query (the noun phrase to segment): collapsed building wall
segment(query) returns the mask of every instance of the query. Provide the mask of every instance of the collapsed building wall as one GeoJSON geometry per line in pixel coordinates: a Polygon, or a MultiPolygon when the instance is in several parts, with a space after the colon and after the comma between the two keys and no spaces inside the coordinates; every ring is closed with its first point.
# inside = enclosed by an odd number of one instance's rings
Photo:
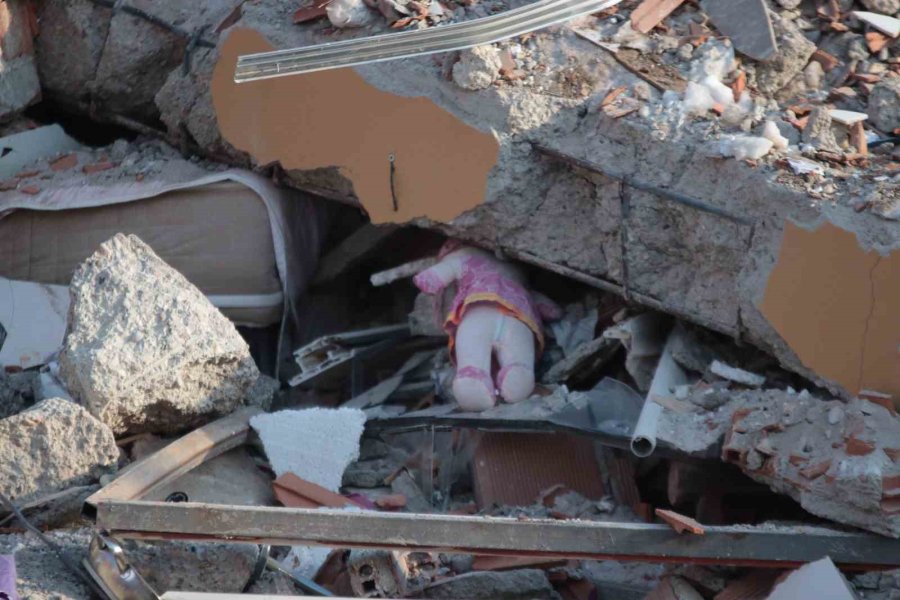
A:
{"type": "MultiPolygon", "coordinates": [[[[362,206],[376,222],[417,222],[533,262],[544,262],[582,274],[708,327],[748,340],[774,354],[788,367],[832,388],[857,394],[862,388],[900,395],[896,369],[896,318],[888,309],[897,293],[887,274],[896,268],[900,228],[874,211],[889,215],[897,194],[897,185],[870,172],[831,178],[828,188],[765,160],[739,161],[722,155],[723,123],[689,120],[663,84],[651,86],[622,66],[616,56],[564,28],[543,31],[515,45],[525,82],[503,82],[473,91],[453,82],[457,56],[439,55],[274,80],[235,84],[231,74],[238,54],[372,34],[372,27],[350,32],[290,23],[290,9],[278,3],[243,4],[239,15],[224,3],[201,3],[191,17],[190,26],[209,25],[202,40],[217,39],[217,48],[194,47],[187,69],[179,59],[148,61],[143,53],[117,50],[125,35],[111,25],[129,18],[142,36],[174,34],[83,0],[72,2],[49,0],[43,9],[37,56],[47,95],[62,98],[76,88],[95,115],[110,114],[135,119],[141,128],[152,126],[152,103],[174,144],[232,163],[283,168],[286,183],[362,206]],[[862,295],[852,342],[843,329],[830,327],[831,314],[813,297],[797,297],[780,270],[785,253],[816,252],[812,238],[845,239],[845,270],[872,274],[874,259],[886,285],[873,285],[867,302],[864,277],[849,282],[824,259],[806,253],[804,264],[820,266],[821,279],[862,295]],[[685,195],[739,218],[734,219],[674,203],[661,194],[638,190],[601,173],[619,176],[685,195]],[[108,53],[117,57],[116,79],[124,82],[139,72],[156,85],[130,87],[128,108],[117,103],[123,91],[114,89],[102,66],[108,53]],[[606,109],[610,92],[630,85],[640,108],[625,116],[606,109]],[[854,352],[867,345],[856,378],[829,367],[840,360],[842,347],[854,352]],[[790,311],[775,315],[778,304],[818,316],[797,327],[790,311]],[[539,146],[589,164],[588,170],[549,156],[539,146]],[[807,352],[811,344],[836,350],[828,356],[807,352]],[[886,332],[869,352],[868,332],[886,332]],[[58,43],[78,32],[82,47],[58,43]],[[811,236],[794,233],[792,221],[811,236]]],[[[804,52],[787,52],[755,70],[756,87],[782,92],[803,78],[811,49],[803,43],[804,52]]],[[[694,50],[691,62],[705,68],[719,60],[723,48],[710,41],[694,50]]],[[[174,7],[158,6],[160,18],[182,22],[174,7]]],[[[489,82],[501,79],[488,65],[484,74],[489,82]]],[[[750,115],[747,128],[761,127],[759,116],[750,115]]],[[[760,93],[758,104],[765,109],[774,103],[760,93]]],[[[798,34],[778,18],[778,31],[798,34]]]]}

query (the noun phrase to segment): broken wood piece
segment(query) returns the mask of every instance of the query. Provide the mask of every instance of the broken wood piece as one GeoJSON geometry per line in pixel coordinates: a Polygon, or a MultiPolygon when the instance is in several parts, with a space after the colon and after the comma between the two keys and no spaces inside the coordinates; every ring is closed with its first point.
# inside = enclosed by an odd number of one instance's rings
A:
{"type": "Polygon", "coordinates": [[[369,222],[360,227],[341,242],[320,260],[312,285],[319,285],[332,281],[360,262],[381,244],[396,233],[399,228],[392,225],[377,226],[369,222]]]}
{"type": "Polygon", "coordinates": [[[631,25],[633,29],[642,33],[647,34],[685,1],[683,0],[644,0],[631,14],[631,25]]]}
{"type": "Polygon", "coordinates": [[[338,508],[357,505],[349,499],[314,483],[303,479],[288,471],[273,481],[273,489],[276,497],[284,506],[294,508],[312,508],[325,507],[338,508]]]}
{"type": "Polygon", "coordinates": [[[622,48],[612,54],[618,62],[631,72],[662,92],[669,90],[683,93],[687,86],[687,82],[673,66],[660,63],[653,58],[637,50],[628,48],[622,48]]]}
{"type": "Polygon", "coordinates": [[[214,457],[245,443],[249,429],[249,422],[252,417],[262,412],[259,408],[249,407],[237,411],[226,417],[212,422],[189,433],[133,465],[131,469],[86,499],[84,510],[87,516],[91,516],[99,502],[111,499],[122,500],[131,500],[143,497],[154,490],[170,483],[188,471],[214,457]]]}
{"type": "Polygon", "coordinates": [[[756,60],[762,61],[771,57],[778,50],[773,28],[767,7],[764,0],[702,0],[701,6],[718,30],[724,35],[730,38],[736,50],[756,60]]]}
{"type": "Polygon", "coordinates": [[[436,259],[432,257],[428,257],[403,264],[391,269],[372,274],[370,277],[370,284],[375,287],[380,287],[404,278],[412,277],[436,264],[436,259]]]}
{"type": "Polygon", "coordinates": [[[620,86],[611,90],[603,99],[600,104],[601,107],[606,106],[610,104],[618,98],[622,93],[626,91],[627,86],[620,86]]]}
{"type": "Polygon", "coordinates": [[[698,535],[705,535],[705,529],[703,525],[691,518],[673,511],[655,508],[655,515],[667,523],[680,534],[686,532],[698,535]]]}

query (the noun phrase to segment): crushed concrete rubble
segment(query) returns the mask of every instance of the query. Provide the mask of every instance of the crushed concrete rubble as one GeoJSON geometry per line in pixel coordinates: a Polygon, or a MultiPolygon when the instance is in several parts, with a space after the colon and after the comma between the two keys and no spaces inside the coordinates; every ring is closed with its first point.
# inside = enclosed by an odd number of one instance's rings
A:
{"type": "MultiPolygon", "coordinates": [[[[265,253],[239,218],[218,240],[260,260],[247,268],[278,292],[222,294],[201,284],[151,238],[119,233],[42,282],[0,271],[0,351],[0,490],[15,506],[0,506],[0,597],[77,600],[93,593],[44,543],[57,543],[74,563],[91,565],[92,529],[118,531],[128,561],[156,591],[355,597],[676,600],[751,598],[899,599],[900,571],[860,572],[855,552],[900,544],[900,389],[896,371],[900,187],[900,4],[897,0],[628,0],[556,27],[454,51],[237,84],[235,62],[248,54],[442,27],[525,7],[526,0],[319,0],[134,4],[102,0],[8,0],[0,5],[0,204],[0,222],[17,237],[0,235],[0,264],[28,273],[32,258],[56,246],[40,220],[78,194],[80,215],[100,213],[104,191],[116,186],[122,206],[150,184],[169,195],[180,180],[198,181],[219,202],[220,184],[241,182],[264,206],[265,253]],[[583,545],[586,531],[625,533],[572,554],[551,548],[570,535],[583,545]],[[110,520],[152,513],[179,517],[130,529],[104,527],[110,520]],[[234,316],[262,296],[276,315],[262,323],[234,316]],[[495,525],[523,532],[523,539],[477,540],[495,525]],[[748,533],[737,555],[715,545],[735,530],[748,533]],[[664,544],[615,550],[653,535],[664,544]],[[554,533],[525,543],[536,527],[554,533]]],[[[181,203],[159,223],[169,229],[205,219],[181,203]]],[[[178,254],[189,264],[208,241],[195,236],[178,254]]],[[[887,552],[867,569],[900,566],[887,552]]]]}
{"type": "Polygon", "coordinates": [[[231,323],[183,276],[166,265],[139,238],[119,235],[107,242],[76,271],[71,286],[72,304],[69,328],[60,358],[60,373],[72,395],[116,433],[177,432],[238,408],[260,375],[246,345],[231,323]]]}
{"type": "Polygon", "coordinates": [[[119,453],[111,430],[81,407],[69,401],[60,399],[47,399],[16,415],[0,420],[0,452],[4,456],[0,462],[0,492],[20,504],[72,487],[95,482],[101,475],[116,471],[119,453]]]}
{"type": "Polygon", "coordinates": [[[846,404],[838,401],[824,402],[810,396],[770,395],[769,398],[734,412],[722,452],[723,460],[737,464],[750,477],[794,498],[810,513],[894,537],[900,537],[900,508],[898,502],[900,483],[900,453],[897,448],[900,438],[900,421],[892,409],[864,400],[856,399],[846,404]]]}

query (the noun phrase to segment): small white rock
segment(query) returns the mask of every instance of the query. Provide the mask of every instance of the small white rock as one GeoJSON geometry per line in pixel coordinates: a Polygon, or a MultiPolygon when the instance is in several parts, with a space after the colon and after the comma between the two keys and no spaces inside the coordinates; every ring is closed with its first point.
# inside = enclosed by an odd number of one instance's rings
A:
{"type": "Polygon", "coordinates": [[[772,142],[774,147],[779,150],[785,150],[789,145],[789,141],[786,137],[782,136],[776,124],[772,120],[767,120],[764,126],[763,133],[763,137],[772,142]]]}
{"type": "Polygon", "coordinates": [[[832,109],[829,113],[833,121],[846,125],[852,125],[858,122],[865,121],[869,116],[865,113],[846,110],[832,109]]]}

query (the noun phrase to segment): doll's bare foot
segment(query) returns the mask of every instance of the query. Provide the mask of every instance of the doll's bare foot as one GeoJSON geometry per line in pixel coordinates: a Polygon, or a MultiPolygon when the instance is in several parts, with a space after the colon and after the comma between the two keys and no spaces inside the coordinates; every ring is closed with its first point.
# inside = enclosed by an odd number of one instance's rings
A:
{"type": "Polygon", "coordinates": [[[483,411],[493,407],[495,403],[493,384],[490,376],[486,371],[473,367],[464,367],[459,369],[453,383],[453,393],[461,408],[468,411],[483,411]]]}
{"type": "Polygon", "coordinates": [[[502,368],[497,376],[497,386],[503,399],[509,403],[519,402],[530,397],[534,389],[535,383],[533,370],[525,365],[517,363],[513,363],[502,368]]]}

